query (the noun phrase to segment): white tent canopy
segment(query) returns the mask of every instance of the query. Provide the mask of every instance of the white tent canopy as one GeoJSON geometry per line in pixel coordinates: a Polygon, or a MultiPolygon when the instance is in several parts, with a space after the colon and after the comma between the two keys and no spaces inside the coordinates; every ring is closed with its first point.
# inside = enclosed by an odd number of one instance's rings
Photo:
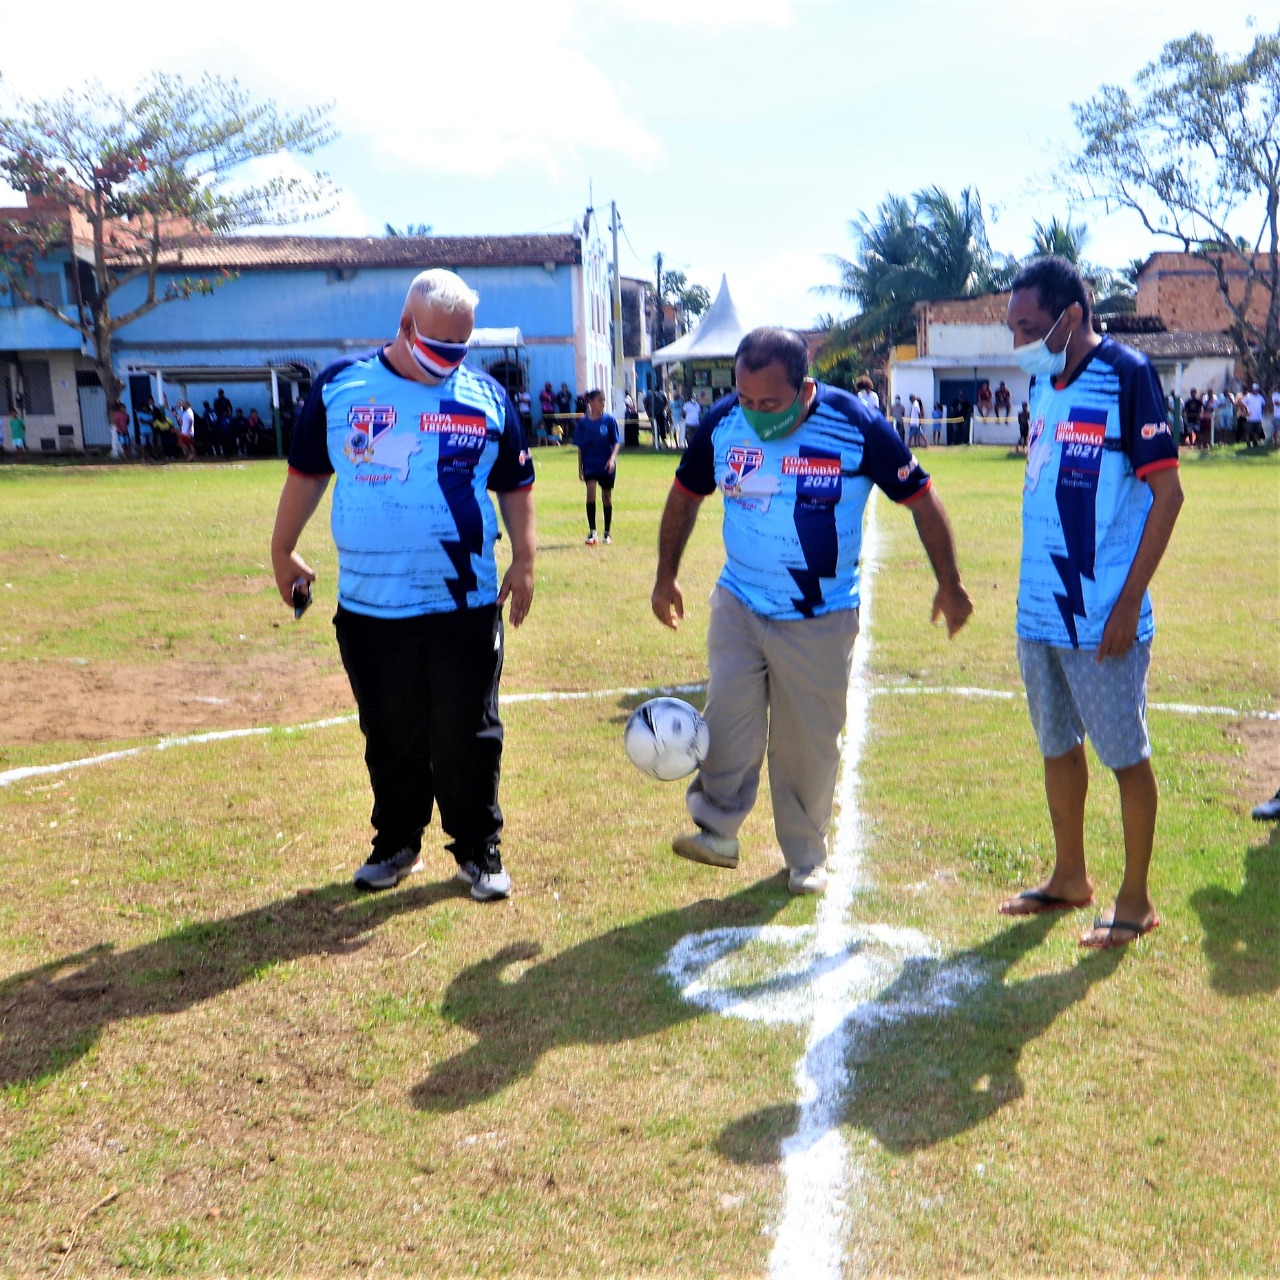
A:
{"type": "Polygon", "coordinates": [[[717,299],[703,317],[696,330],[657,350],[652,358],[654,365],[668,364],[688,360],[732,359],[747,331],[740,321],[730,294],[726,279],[723,275],[717,299]]]}

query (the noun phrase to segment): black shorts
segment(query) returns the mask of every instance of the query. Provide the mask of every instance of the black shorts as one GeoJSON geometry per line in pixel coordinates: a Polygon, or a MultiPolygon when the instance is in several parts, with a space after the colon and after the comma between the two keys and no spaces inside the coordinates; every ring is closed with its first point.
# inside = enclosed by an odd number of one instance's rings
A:
{"type": "Polygon", "coordinates": [[[584,482],[597,482],[603,491],[612,491],[614,487],[616,476],[616,470],[612,472],[603,471],[595,474],[584,474],[584,482]]]}

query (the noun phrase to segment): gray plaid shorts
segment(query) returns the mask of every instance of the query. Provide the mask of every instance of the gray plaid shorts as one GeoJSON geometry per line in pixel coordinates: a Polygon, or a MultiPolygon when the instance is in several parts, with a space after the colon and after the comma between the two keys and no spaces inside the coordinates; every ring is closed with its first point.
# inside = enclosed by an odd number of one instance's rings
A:
{"type": "Polygon", "coordinates": [[[1088,736],[1101,762],[1112,770],[1128,768],[1151,756],[1146,721],[1146,676],[1150,661],[1150,642],[1136,642],[1125,655],[1097,661],[1095,649],[1060,648],[1018,637],[1017,653],[1031,716],[1043,757],[1050,759],[1066,754],[1088,736]]]}

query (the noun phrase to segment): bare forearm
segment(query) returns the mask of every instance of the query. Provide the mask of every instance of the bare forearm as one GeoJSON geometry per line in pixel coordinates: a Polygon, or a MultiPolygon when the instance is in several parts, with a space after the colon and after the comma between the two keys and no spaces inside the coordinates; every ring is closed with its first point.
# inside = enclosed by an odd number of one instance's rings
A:
{"type": "Polygon", "coordinates": [[[929,559],[939,586],[948,589],[958,588],[961,583],[952,531],[945,509],[935,491],[931,487],[910,506],[919,538],[929,559]]]}
{"type": "Polygon", "coordinates": [[[1176,470],[1165,471],[1152,478],[1153,501],[1133,562],[1121,593],[1121,597],[1140,604],[1169,544],[1184,498],[1176,470]]]}
{"type": "Polygon", "coordinates": [[[658,582],[670,582],[676,579],[683,554],[696,522],[701,500],[674,484],[669,493],[660,524],[657,573],[658,582]]]}
{"type": "Polygon", "coordinates": [[[281,597],[287,601],[291,598],[292,584],[301,577],[311,581],[316,576],[296,552],[297,544],[306,525],[320,503],[328,484],[329,476],[309,476],[289,471],[280,496],[271,542],[271,555],[273,572],[281,597]]]}
{"type": "Polygon", "coordinates": [[[303,530],[318,506],[328,485],[329,476],[308,476],[289,471],[279,501],[271,542],[273,556],[278,550],[287,556],[295,549],[303,530]]]}
{"type": "Polygon", "coordinates": [[[498,494],[498,504],[511,545],[513,559],[533,563],[537,547],[535,510],[532,486],[498,494]]]}
{"type": "Polygon", "coordinates": [[[918,534],[928,556],[938,584],[932,607],[931,618],[936,623],[940,617],[945,621],[949,636],[953,636],[965,625],[973,610],[972,603],[961,581],[951,527],[944,506],[931,486],[911,507],[918,534]]]}

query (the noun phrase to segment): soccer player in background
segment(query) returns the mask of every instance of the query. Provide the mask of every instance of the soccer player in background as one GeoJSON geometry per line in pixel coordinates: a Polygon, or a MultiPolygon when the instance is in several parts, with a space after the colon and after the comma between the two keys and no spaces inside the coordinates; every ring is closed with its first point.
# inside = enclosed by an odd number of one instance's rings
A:
{"type": "Polygon", "coordinates": [[[603,539],[606,544],[611,543],[612,495],[616,477],[616,463],[622,441],[617,422],[612,415],[604,413],[605,396],[603,390],[588,390],[584,398],[585,412],[575,425],[574,442],[578,451],[578,474],[586,485],[586,511],[588,526],[587,546],[597,546],[596,517],[596,491],[598,485],[601,492],[603,511],[603,539]]]}

